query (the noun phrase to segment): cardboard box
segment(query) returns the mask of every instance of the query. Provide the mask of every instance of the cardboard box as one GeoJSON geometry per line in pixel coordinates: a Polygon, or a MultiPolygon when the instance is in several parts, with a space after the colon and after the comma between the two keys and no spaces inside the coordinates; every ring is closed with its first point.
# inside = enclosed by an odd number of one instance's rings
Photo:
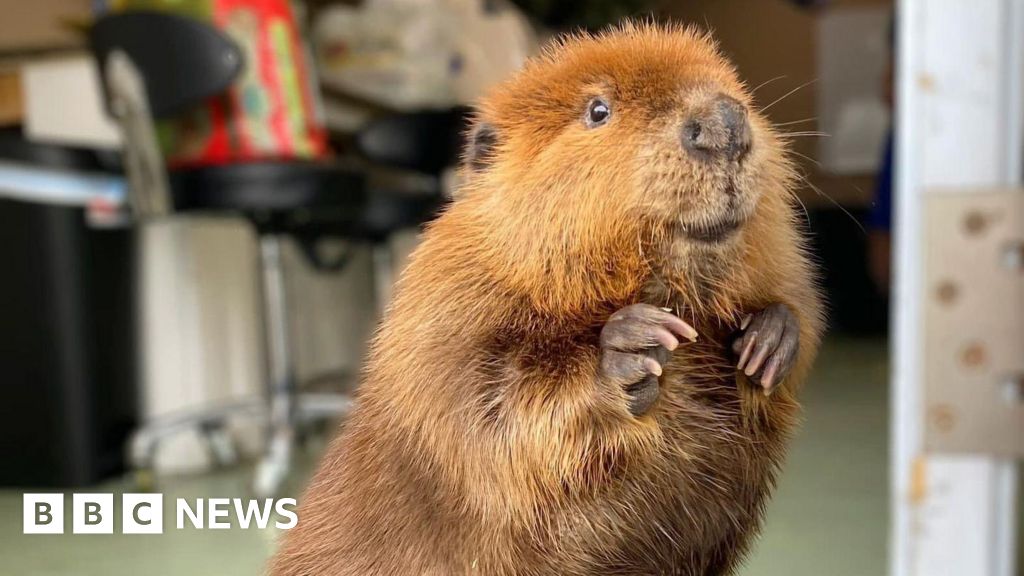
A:
{"type": "Polygon", "coordinates": [[[40,58],[24,64],[21,70],[21,80],[24,87],[24,123],[26,136],[33,140],[56,144],[97,148],[116,148],[120,146],[120,135],[116,125],[105,111],[97,66],[91,55],[83,52],[48,58],[40,58]]]}
{"type": "Polygon", "coordinates": [[[73,29],[73,24],[81,24],[89,22],[93,17],[91,0],[21,0],[6,2],[0,8],[0,55],[7,55],[64,49],[81,46],[85,43],[85,38],[73,29]]]}

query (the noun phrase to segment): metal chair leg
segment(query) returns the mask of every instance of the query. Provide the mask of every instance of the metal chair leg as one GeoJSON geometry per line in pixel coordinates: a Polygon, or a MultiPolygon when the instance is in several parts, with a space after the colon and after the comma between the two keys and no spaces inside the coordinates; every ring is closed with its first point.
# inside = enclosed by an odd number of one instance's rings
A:
{"type": "Polygon", "coordinates": [[[153,419],[135,431],[130,439],[128,459],[135,474],[137,487],[144,490],[152,489],[155,483],[155,461],[159,445],[163,440],[189,430],[197,430],[204,435],[216,460],[220,463],[228,464],[234,447],[224,427],[228,419],[237,417],[256,418],[264,417],[265,411],[265,400],[255,397],[223,403],[208,407],[180,411],[153,419]]]}
{"type": "Polygon", "coordinates": [[[290,341],[287,294],[283,264],[283,237],[269,234],[261,236],[260,240],[269,376],[269,415],[266,451],[257,467],[254,483],[256,496],[269,497],[278,493],[292,468],[293,456],[300,428],[305,423],[345,415],[350,410],[351,400],[345,394],[299,394],[290,341]]]}
{"type": "Polygon", "coordinates": [[[227,467],[236,464],[239,460],[238,449],[235,440],[228,429],[226,419],[217,420],[200,423],[200,431],[205,439],[214,463],[221,467],[227,467]]]}
{"type": "Polygon", "coordinates": [[[269,409],[268,438],[265,455],[258,465],[254,482],[254,490],[258,496],[271,496],[277,493],[291,468],[291,454],[296,435],[296,404],[297,390],[290,346],[290,339],[287,312],[287,294],[283,266],[283,240],[281,236],[268,234],[260,237],[264,308],[267,345],[269,381],[269,409]]]}
{"type": "Polygon", "coordinates": [[[351,400],[345,394],[299,394],[290,346],[286,287],[282,262],[282,237],[273,235],[263,235],[260,242],[268,365],[268,394],[261,398],[250,398],[200,409],[182,411],[155,419],[136,431],[131,440],[129,458],[141,488],[151,489],[155,481],[154,466],[159,443],[165,438],[184,431],[197,429],[206,439],[215,461],[222,466],[238,460],[235,446],[225,427],[228,418],[241,416],[262,418],[266,424],[267,436],[265,451],[257,466],[253,486],[256,496],[269,497],[278,494],[292,467],[293,454],[300,425],[344,415],[350,410],[351,400]]]}

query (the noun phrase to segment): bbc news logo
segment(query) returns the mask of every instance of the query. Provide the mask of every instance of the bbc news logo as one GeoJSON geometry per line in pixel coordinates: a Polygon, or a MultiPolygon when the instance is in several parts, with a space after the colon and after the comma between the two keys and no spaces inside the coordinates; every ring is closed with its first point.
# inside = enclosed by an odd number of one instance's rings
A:
{"type": "MultiPolygon", "coordinates": [[[[180,530],[190,526],[196,529],[229,529],[236,526],[243,529],[253,527],[264,529],[273,523],[274,527],[285,530],[293,528],[299,520],[295,511],[296,501],[291,498],[255,500],[245,500],[238,498],[199,498],[192,500],[178,497],[175,501],[175,528],[180,530]]],[[[71,531],[75,534],[113,534],[116,511],[113,493],[75,493],[71,499],[71,531]]],[[[164,530],[164,497],[160,494],[139,494],[125,493],[120,498],[120,532],[124,534],[162,534],[164,530]]],[[[23,495],[23,534],[63,534],[65,530],[65,494],[29,494],[23,495]]]]}

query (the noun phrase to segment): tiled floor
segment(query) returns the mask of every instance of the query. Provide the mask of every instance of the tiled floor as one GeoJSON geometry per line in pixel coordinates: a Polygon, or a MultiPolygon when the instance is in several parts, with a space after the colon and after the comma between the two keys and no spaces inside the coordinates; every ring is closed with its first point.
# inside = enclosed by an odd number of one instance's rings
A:
{"type": "MultiPolygon", "coordinates": [[[[794,445],[762,537],[742,574],[750,576],[878,576],[885,574],[887,499],[887,437],[886,348],[882,341],[833,338],[825,346],[812,381],[805,391],[805,424],[794,445]]],[[[21,490],[0,492],[0,573],[31,576],[258,575],[275,539],[273,530],[167,530],[162,536],[97,535],[29,536],[21,535],[21,490]]],[[[161,487],[168,504],[179,498],[247,496],[247,470],[236,470],[201,476],[167,480],[161,487]]],[[[130,485],[121,480],[97,487],[96,492],[122,491],[130,485]]],[[[164,509],[168,522],[173,525],[173,504],[164,509]]]]}

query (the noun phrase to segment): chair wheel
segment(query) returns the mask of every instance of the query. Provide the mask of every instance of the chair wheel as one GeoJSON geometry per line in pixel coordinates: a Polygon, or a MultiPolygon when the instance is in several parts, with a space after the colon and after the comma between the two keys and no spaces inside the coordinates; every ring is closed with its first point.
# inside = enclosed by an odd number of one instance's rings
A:
{"type": "Polygon", "coordinates": [[[266,498],[276,496],[280,491],[291,469],[293,437],[290,433],[278,434],[271,438],[268,448],[264,456],[257,465],[253,488],[255,495],[260,498],[266,498]]]}
{"type": "Polygon", "coordinates": [[[228,467],[237,464],[239,460],[238,451],[234,438],[227,429],[222,425],[202,430],[215,464],[220,467],[228,467]]]}
{"type": "Polygon", "coordinates": [[[288,463],[277,460],[266,460],[259,463],[257,467],[254,479],[253,491],[257,498],[270,498],[276,496],[279,492],[286,476],[288,472],[288,463]]]}

